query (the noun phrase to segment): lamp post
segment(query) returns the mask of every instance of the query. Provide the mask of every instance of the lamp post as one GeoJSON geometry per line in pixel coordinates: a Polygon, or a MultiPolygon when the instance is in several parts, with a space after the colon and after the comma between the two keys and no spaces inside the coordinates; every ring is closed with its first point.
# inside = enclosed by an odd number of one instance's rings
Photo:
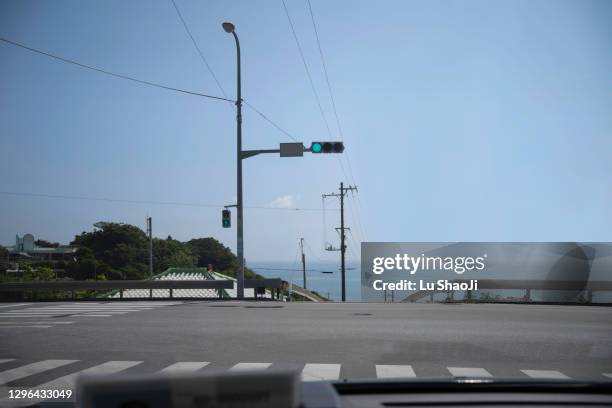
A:
{"type": "Polygon", "coordinates": [[[237,96],[236,100],[237,112],[236,118],[237,124],[237,215],[237,255],[239,264],[239,268],[237,276],[237,299],[244,299],[244,257],[243,234],[243,205],[242,182],[242,118],[241,109],[242,105],[241,92],[241,75],[240,52],[240,46],[238,37],[235,32],[235,26],[229,22],[224,22],[222,25],[224,31],[233,35],[235,40],[237,53],[237,96]]]}

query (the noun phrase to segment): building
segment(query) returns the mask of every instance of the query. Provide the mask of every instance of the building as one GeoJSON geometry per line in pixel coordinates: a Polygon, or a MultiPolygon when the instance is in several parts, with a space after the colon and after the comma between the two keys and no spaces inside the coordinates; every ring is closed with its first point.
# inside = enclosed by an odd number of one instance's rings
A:
{"type": "Polygon", "coordinates": [[[31,234],[26,234],[22,237],[16,236],[16,241],[14,246],[5,247],[9,253],[9,258],[12,260],[27,259],[37,260],[56,259],[64,259],[64,257],[73,256],[76,252],[78,248],[77,247],[61,245],[56,247],[41,247],[35,244],[35,237],[31,234]]]}

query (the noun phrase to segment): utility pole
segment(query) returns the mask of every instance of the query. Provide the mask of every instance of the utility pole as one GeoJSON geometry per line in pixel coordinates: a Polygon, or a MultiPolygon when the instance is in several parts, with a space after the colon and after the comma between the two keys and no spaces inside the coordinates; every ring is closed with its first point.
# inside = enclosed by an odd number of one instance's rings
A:
{"type": "MultiPolygon", "coordinates": [[[[152,239],[152,219],[151,217],[147,217],[146,222],[147,220],[147,233],[149,240],[149,279],[152,279],[153,273],[153,260],[152,239]]],[[[152,298],[153,294],[152,289],[149,289],[149,297],[152,298]]]]}
{"type": "Polygon", "coordinates": [[[303,247],[303,243],[304,239],[302,238],[300,238],[301,257],[302,261],[303,279],[303,288],[307,290],[306,269],[305,256],[303,247]]]}
{"type": "Polygon", "coordinates": [[[153,275],[153,256],[152,235],[152,219],[151,217],[147,217],[146,222],[147,220],[147,233],[149,240],[149,279],[151,279],[153,275]]]}
{"type": "Polygon", "coordinates": [[[237,254],[239,265],[237,276],[237,298],[241,300],[244,298],[244,261],[243,228],[243,199],[242,176],[242,120],[241,75],[240,43],[233,24],[225,21],[222,26],[225,31],[232,34],[235,40],[237,55],[237,95],[236,100],[237,144],[237,202],[236,206],[237,210],[237,254]]]}
{"type": "Polygon", "coordinates": [[[345,241],[346,239],[345,230],[350,230],[350,228],[344,226],[344,197],[347,191],[358,191],[356,186],[352,186],[344,187],[343,181],[340,184],[340,193],[323,194],[323,198],[332,196],[341,198],[340,199],[341,226],[335,229],[340,232],[340,248],[333,248],[331,245],[325,250],[332,251],[340,250],[341,254],[341,294],[342,302],[346,302],[346,265],[345,260],[346,246],[345,241]]]}

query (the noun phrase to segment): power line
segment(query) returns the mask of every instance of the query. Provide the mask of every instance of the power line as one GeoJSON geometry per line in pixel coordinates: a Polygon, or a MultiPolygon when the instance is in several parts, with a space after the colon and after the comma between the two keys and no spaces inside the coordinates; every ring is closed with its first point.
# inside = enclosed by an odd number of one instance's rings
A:
{"type": "Polygon", "coordinates": [[[173,87],[168,86],[116,73],[92,66],[88,65],[69,59],[62,57],[37,49],[4,38],[0,38],[0,41],[10,44],[17,47],[67,63],[118,78],[135,82],[146,85],[173,91],[198,96],[213,99],[234,102],[230,99],[196,92],[173,87]]]}
{"type": "MultiPolygon", "coordinates": [[[[323,53],[316,23],[310,0],[307,0],[307,2],[316,39],[319,52],[321,59],[327,86],[330,97],[335,118],[341,140],[344,141],[343,133],[339,117],[337,110],[334,96],[328,74],[326,61],[323,53]]],[[[354,178],[349,156],[347,153],[346,159],[348,167],[350,178],[353,184],[356,184],[354,178]]],[[[357,197],[358,206],[357,210],[361,219],[361,205],[359,197],[357,197]]],[[[342,164],[341,158],[339,158],[341,167],[344,174],[344,167],[342,164]]],[[[359,222],[361,225],[361,221],[359,218],[359,222]]],[[[364,236],[365,234],[365,228],[364,230],[364,236]]]]}
{"type": "MultiPolygon", "coordinates": [[[[357,228],[356,229],[358,232],[358,239],[360,239],[360,241],[365,241],[363,232],[360,220],[360,217],[356,217],[352,207],[352,205],[347,205],[348,208],[351,215],[351,218],[357,228]]],[[[353,196],[353,194],[350,195],[353,196]]]]}
{"type": "Polygon", "coordinates": [[[258,114],[278,130],[287,136],[291,139],[296,142],[299,142],[294,137],[285,130],[278,125],[264,114],[260,111],[257,109],[247,101],[243,99],[243,102],[251,109],[258,114]]]}
{"type": "Polygon", "coordinates": [[[190,38],[200,57],[203,62],[210,73],[221,92],[225,98],[228,98],[226,93],[208,62],[204,56],[204,55],[197,43],[183,17],[181,12],[176,3],[175,0],[171,0],[179,18],[180,19],[185,30],[190,38]]]}
{"type": "Polygon", "coordinates": [[[321,114],[326,126],[328,133],[331,139],[331,131],[326,117],[323,109],[321,103],[319,96],[317,92],[304,55],[290,16],[286,5],[284,0],[282,0],[283,7],[286,15],[294,38],[305,69],[314,95],[321,114]]]}
{"type": "MultiPolygon", "coordinates": [[[[282,268],[277,268],[257,267],[249,266],[250,269],[257,270],[279,271],[297,271],[302,272],[302,269],[282,268]]],[[[315,269],[306,269],[307,272],[322,272],[329,273],[330,271],[319,270],[315,269]]]]}
{"type": "MultiPolygon", "coordinates": [[[[0,194],[14,196],[38,198],[64,199],[71,200],[94,201],[134,204],[161,205],[176,206],[183,206],[209,208],[213,208],[217,209],[225,206],[221,204],[194,203],[184,202],[156,201],[144,200],[136,200],[109,198],[99,197],[79,196],[36,193],[0,191],[0,194]]],[[[289,208],[264,206],[245,206],[245,208],[254,209],[289,211],[322,211],[318,208],[303,208],[293,207],[289,208]]]]}
{"type": "MultiPolygon", "coordinates": [[[[222,87],[210,65],[204,56],[203,52],[198,45],[181,13],[175,0],[171,0],[179,18],[185,30],[189,36],[201,59],[210,73],[223,95],[227,98],[227,95],[223,87],[222,87]]],[[[243,102],[251,109],[282,133],[287,136],[294,141],[298,142],[293,136],[248,102],[243,99],[243,102]]]]}
{"type": "Polygon", "coordinates": [[[307,241],[303,241],[305,242],[308,249],[313,257],[315,257],[317,261],[322,262],[326,262],[318,256],[312,249],[308,242],[307,241]]]}
{"type": "MultiPolygon", "coordinates": [[[[303,52],[294,27],[293,23],[289,14],[286,4],[284,0],[282,0],[283,7],[286,15],[294,38],[310,84],[318,106],[323,119],[326,126],[329,137],[332,138],[331,130],[323,109],[318,93],[315,86],[309,69],[303,52]]],[[[354,184],[356,184],[353,178],[349,178],[347,174],[341,159],[338,157],[338,162],[340,166],[343,176],[354,184]]],[[[318,40],[318,33],[317,35],[317,42],[318,40]]],[[[316,33],[316,26],[315,31],[316,33]]],[[[320,43],[319,48],[320,50],[320,43]]]]}
{"type": "Polygon", "coordinates": [[[327,85],[331,99],[333,109],[335,116],[336,122],[341,140],[343,141],[343,134],[337,112],[336,107],[335,101],[330,83],[325,60],[319,38],[318,32],[313,13],[310,0],[307,0],[309,10],[315,34],[319,52],[322,62],[325,77],[327,85]]]}
{"type": "Polygon", "coordinates": [[[348,240],[350,249],[351,248],[355,255],[359,254],[358,253],[356,249],[350,244],[352,241],[353,245],[354,245],[360,249],[360,246],[354,240],[353,235],[352,233],[348,235],[349,241],[348,240]]]}

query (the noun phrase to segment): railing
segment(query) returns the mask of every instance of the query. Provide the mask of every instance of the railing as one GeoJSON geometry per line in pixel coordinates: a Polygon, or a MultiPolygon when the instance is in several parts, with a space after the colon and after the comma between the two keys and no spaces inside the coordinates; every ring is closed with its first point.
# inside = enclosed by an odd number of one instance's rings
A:
{"type": "Polygon", "coordinates": [[[234,283],[230,280],[196,280],[192,281],[172,280],[114,280],[112,281],[48,281],[26,282],[13,282],[0,284],[0,292],[19,292],[32,291],[35,295],[37,292],[50,290],[55,291],[63,291],[70,292],[72,298],[75,298],[75,291],[80,290],[110,291],[119,290],[119,298],[123,298],[123,291],[131,289],[149,289],[151,298],[153,289],[169,289],[169,297],[173,299],[173,289],[217,289],[220,298],[223,298],[223,289],[232,289],[234,283]]]}
{"type": "MultiPolygon", "coordinates": [[[[42,291],[59,291],[70,292],[72,298],[75,298],[75,292],[84,290],[105,291],[118,291],[120,300],[122,299],[124,290],[137,289],[149,289],[149,298],[153,298],[153,289],[169,289],[169,298],[174,298],[173,289],[213,289],[218,291],[219,298],[223,298],[224,290],[234,288],[235,281],[231,280],[114,280],[112,281],[44,281],[22,282],[13,282],[0,284],[0,293],[7,292],[19,292],[32,291],[35,296],[42,291]]],[[[280,292],[283,286],[281,279],[245,279],[245,288],[255,288],[255,298],[257,298],[257,289],[271,289],[273,298],[280,298],[280,292]]]]}
{"type": "MultiPolygon", "coordinates": [[[[506,280],[478,279],[478,289],[519,290],[525,290],[524,301],[531,302],[531,290],[560,290],[583,291],[586,296],[585,302],[591,303],[593,292],[598,291],[612,291],[612,281],[591,281],[587,282],[573,281],[537,280],[506,280]]],[[[433,295],[437,293],[448,293],[449,300],[454,300],[454,291],[442,290],[420,290],[406,297],[402,302],[415,302],[430,295],[433,301],[433,295]]],[[[451,281],[453,283],[462,283],[469,284],[471,280],[465,279],[459,279],[451,281]]],[[[466,290],[465,300],[472,301],[472,291],[466,290]]]]}
{"type": "Polygon", "coordinates": [[[275,297],[275,291],[276,293],[276,298],[280,299],[281,295],[281,291],[283,286],[281,278],[272,278],[268,279],[245,279],[245,288],[250,288],[254,289],[254,298],[257,299],[258,297],[258,289],[262,289],[265,291],[266,288],[271,289],[271,298],[274,299],[275,297]]]}

